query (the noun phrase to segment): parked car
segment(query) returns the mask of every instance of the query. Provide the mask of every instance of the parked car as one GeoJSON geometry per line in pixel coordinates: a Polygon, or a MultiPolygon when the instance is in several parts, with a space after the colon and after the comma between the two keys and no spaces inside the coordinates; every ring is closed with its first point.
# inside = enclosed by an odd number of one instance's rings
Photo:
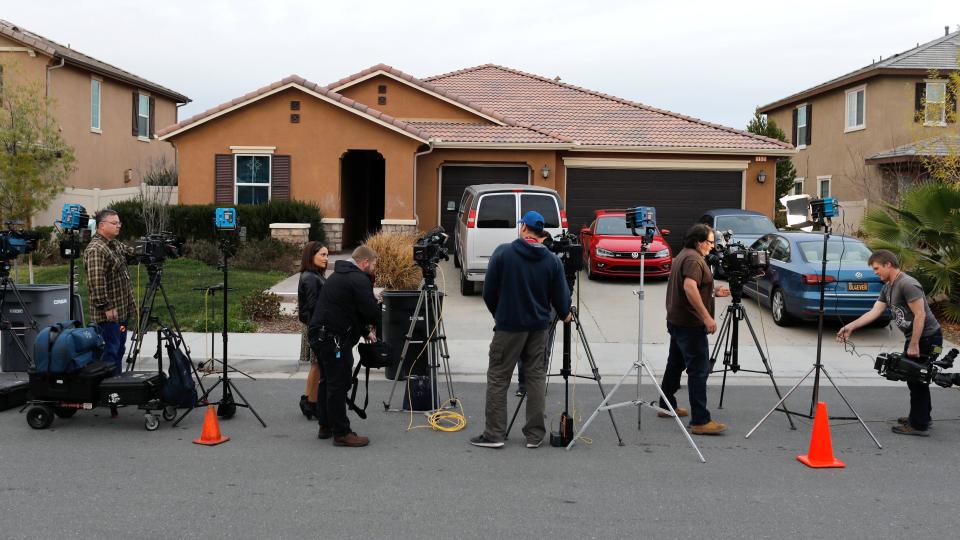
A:
{"type": "MultiPolygon", "coordinates": [[[[589,279],[594,279],[598,276],[640,276],[640,264],[641,238],[635,235],[626,225],[625,210],[595,210],[595,218],[590,226],[581,230],[580,235],[584,250],[584,268],[589,279]]],[[[645,259],[645,275],[650,277],[669,276],[672,265],[672,252],[662,235],[669,234],[669,230],[658,230],[653,241],[648,247],[645,259]]]]}
{"type": "Polygon", "coordinates": [[[568,227],[567,219],[561,199],[555,190],[543,187],[508,184],[471,185],[466,188],[458,210],[458,217],[454,241],[454,263],[460,270],[461,294],[471,295],[476,292],[476,283],[484,280],[487,265],[493,252],[499,245],[518,239],[520,218],[528,211],[535,210],[545,217],[545,230],[555,236],[568,227]]]}
{"type": "MultiPolygon", "coordinates": [[[[727,208],[707,210],[697,222],[704,223],[715,230],[715,240],[718,245],[722,242],[722,233],[729,231],[733,233],[729,239],[730,243],[739,242],[748,247],[763,235],[774,233],[778,230],[773,222],[765,215],[759,212],[748,210],[727,208]]],[[[715,266],[711,269],[716,277],[725,277],[720,266],[715,266]]]]}
{"type": "MultiPolygon", "coordinates": [[[[764,276],[745,284],[744,293],[770,308],[776,325],[787,326],[801,320],[816,320],[819,309],[819,288],[822,266],[823,235],[819,233],[793,232],[779,232],[762,236],[750,248],[768,251],[770,265],[764,276]]],[[[882,284],[867,262],[872,252],[864,243],[855,238],[844,236],[831,236],[827,245],[828,260],[825,282],[825,317],[850,321],[870,310],[878,298],[882,284]]]]}

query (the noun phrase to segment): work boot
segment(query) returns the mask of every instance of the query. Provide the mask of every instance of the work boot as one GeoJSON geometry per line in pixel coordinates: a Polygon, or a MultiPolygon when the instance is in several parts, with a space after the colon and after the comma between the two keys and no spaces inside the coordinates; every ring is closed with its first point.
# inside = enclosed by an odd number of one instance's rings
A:
{"type": "MultiPolygon", "coordinates": [[[[897,423],[901,425],[908,426],[910,425],[909,417],[900,417],[897,419],[897,423]]],[[[933,421],[931,419],[928,429],[932,427],[932,423],[933,421]]]]}
{"type": "Polygon", "coordinates": [[[928,430],[920,430],[913,427],[909,425],[898,425],[892,427],[892,432],[899,434],[916,436],[925,437],[929,436],[928,430]]]}
{"type": "Polygon", "coordinates": [[[302,413],[308,420],[313,420],[315,415],[316,403],[309,402],[306,395],[302,395],[300,399],[299,406],[302,413]]]}
{"type": "Polygon", "coordinates": [[[332,433],[330,429],[324,425],[320,425],[318,432],[318,439],[324,440],[332,438],[332,433]]]}
{"type": "Polygon", "coordinates": [[[362,447],[369,444],[369,438],[362,436],[360,436],[353,432],[351,432],[345,435],[333,437],[333,443],[335,446],[354,447],[362,447]]]}
{"type": "MultiPolygon", "coordinates": [[[[682,418],[688,416],[689,412],[687,408],[675,407],[674,409],[676,412],[678,417],[682,418]]],[[[674,416],[668,412],[670,411],[665,412],[658,411],[657,416],[660,418],[671,418],[674,416]]]]}
{"type": "Polygon", "coordinates": [[[717,435],[722,433],[727,430],[727,425],[712,420],[705,424],[690,425],[691,433],[699,435],[717,435]]]}

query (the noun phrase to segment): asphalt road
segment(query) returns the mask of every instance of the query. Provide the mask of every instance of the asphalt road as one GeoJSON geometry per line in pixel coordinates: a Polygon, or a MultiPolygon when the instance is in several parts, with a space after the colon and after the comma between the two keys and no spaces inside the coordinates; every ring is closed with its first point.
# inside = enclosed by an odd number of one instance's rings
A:
{"type": "MultiPolygon", "coordinates": [[[[127,408],[113,421],[105,410],[83,412],[44,431],[31,430],[16,409],[0,413],[0,533],[5,538],[293,538],[312,537],[401,538],[438,537],[473,538],[542,536],[576,538],[711,536],[724,538],[815,537],[882,538],[928,535],[953,538],[959,470],[955,462],[960,434],[960,396],[953,390],[934,390],[935,421],[930,438],[896,436],[889,431],[892,420],[907,411],[906,388],[853,387],[845,391],[885,446],[879,451],[859,425],[840,421],[832,429],[835,450],[846,469],[809,470],[793,457],[806,452],[811,431],[809,420],[790,432],[782,415],[772,416],[749,441],[742,437],[774,402],[771,387],[741,386],[728,388],[726,407],[713,415],[732,426],[727,436],[696,439],[709,462],[701,464],[672,420],[657,419],[645,408],[642,432],[637,432],[635,408],[618,409],[616,416],[626,446],[618,448],[609,419],[603,416],[584,434],[594,440],[567,452],[554,448],[526,449],[518,429],[504,450],[473,448],[466,440],[482,430],[483,385],[462,383],[455,385],[467,408],[469,427],[458,433],[438,433],[423,429],[406,432],[408,415],[382,413],[377,404],[389,392],[386,382],[374,383],[370,420],[352,419],[355,429],[373,440],[367,449],[344,449],[316,439],[316,425],[302,418],[295,406],[303,381],[263,380],[237,383],[269,424],[264,430],[246,410],[220,426],[233,440],[214,448],[190,444],[200,431],[203,411],[196,411],[176,429],[164,424],[158,432],[145,432],[140,412],[127,408]]],[[[599,403],[597,389],[582,381],[575,390],[584,417],[599,403]]],[[[554,419],[564,392],[552,385],[547,412],[554,419]]],[[[833,415],[846,413],[836,396],[824,390],[833,415]]],[[[800,389],[794,407],[809,406],[810,388],[800,389]]],[[[624,386],[616,398],[629,400],[636,388],[624,386]]],[[[653,390],[644,387],[644,399],[653,398],[653,390]]]]}

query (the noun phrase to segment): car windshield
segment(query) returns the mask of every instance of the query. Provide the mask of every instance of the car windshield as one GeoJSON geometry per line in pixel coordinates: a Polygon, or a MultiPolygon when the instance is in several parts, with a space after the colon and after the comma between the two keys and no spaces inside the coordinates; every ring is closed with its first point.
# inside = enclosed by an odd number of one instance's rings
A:
{"type": "Polygon", "coordinates": [[[722,231],[732,230],[734,234],[754,234],[761,235],[776,232],[775,226],[766,216],[758,215],[734,215],[730,216],[718,216],[715,220],[715,230],[722,231]]]}
{"type": "MultiPolygon", "coordinates": [[[[856,240],[836,240],[832,239],[828,241],[827,254],[827,262],[835,262],[859,264],[866,266],[872,252],[865,244],[856,240]]],[[[822,258],[823,241],[802,241],[797,243],[801,253],[806,262],[820,262],[822,258]]]]}
{"type": "Polygon", "coordinates": [[[611,216],[607,217],[600,217],[597,221],[596,230],[596,234],[600,235],[617,236],[633,236],[632,232],[626,225],[626,220],[625,216],[611,216]]]}

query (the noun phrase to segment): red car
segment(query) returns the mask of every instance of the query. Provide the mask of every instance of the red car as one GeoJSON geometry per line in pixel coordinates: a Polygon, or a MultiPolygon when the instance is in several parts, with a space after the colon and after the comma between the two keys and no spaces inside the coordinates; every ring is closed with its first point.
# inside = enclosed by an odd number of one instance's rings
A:
{"type": "MultiPolygon", "coordinates": [[[[589,227],[582,229],[580,234],[584,249],[584,265],[588,278],[593,279],[597,276],[629,276],[640,277],[640,260],[641,238],[633,235],[632,231],[626,227],[625,210],[596,210],[595,219],[589,227]]],[[[672,265],[672,252],[662,235],[669,234],[669,230],[658,230],[653,242],[648,247],[645,257],[645,276],[650,277],[669,276],[672,265]]]]}

